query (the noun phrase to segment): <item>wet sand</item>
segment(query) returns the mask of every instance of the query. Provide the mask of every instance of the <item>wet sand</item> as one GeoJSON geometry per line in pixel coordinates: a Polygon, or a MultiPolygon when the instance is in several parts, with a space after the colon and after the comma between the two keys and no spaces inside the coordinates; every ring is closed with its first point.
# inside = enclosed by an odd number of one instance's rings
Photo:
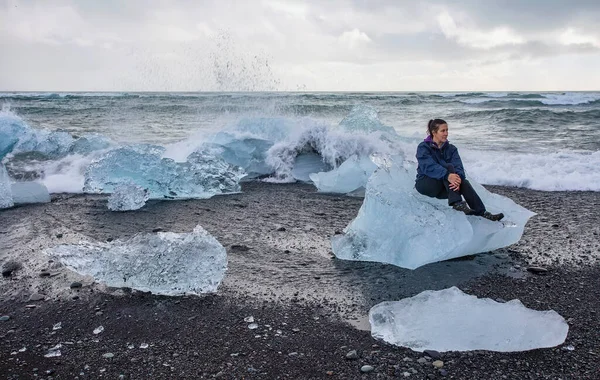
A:
{"type": "Polygon", "coordinates": [[[0,314],[11,318],[0,323],[0,372],[11,378],[51,377],[56,378],[189,378],[335,378],[404,377],[405,371],[412,378],[442,377],[472,379],[533,378],[600,379],[600,317],[599,313],[600,259],[600,192],[545,192],[490,186],[490,190],[508,196],[538,214],[529,221],[521,242],[507,248],[468,258],[427,265],[412,271],[385,264],[343,261],[333,258],[329,239],[354,219],[363,199],[315,193],[313,185],[246,183],[242,193],[202,200],[149,202],[142,210],[115,214],[106,209],[106,196],[80,195],[56,195],[51,204],[22,206],[0,212],[0,262],[17,261],[23,268],[0,280],[0,314]],[[526,306],[539,310],[554,309],[569,321],[570,331],[564,346],[521,353],[443,353],[443,370],[418,361],[422,354],[371,339],[366,318],[370,307],[380,302],[412,296],[426,289],[443,289],[454,285],[479,297],[508,300],[518,297],[526,306]],[[42,249],[83,239],[103,241],[128,238],[139,232],[165,231],[189,232],[199,223],[226,247],[229,261],[227,274],[216,294],[199,297],[162,297],[140,292],[107,288],[48,260],[42,249]],[[44,358],[49,348],[61,343],[61,357],[44,358]],[[535,265],[549,269],[542,275],[528,273],[525,268],[535,265]],[[253,316],[259,327],[251,331],[243,318],[253,316]],[[359,359],[345,359],[349,350],[358,350],[359,359]],[[29,301],[32,293],[45,295],[44,301],[29,301]],[[363,374],[359,369],[364,365],[374,366],[374,372],[363,374]],[[82,282],[82,289],[70,289],[71,282],[82,282]],[[96,336],[92,331],[102,324],[104,331],[96,336]],[[61,321],[61,328],[53,331],[52,327],[61,321]],[[39,277],[45,269],[51,276],[39,277]]]}

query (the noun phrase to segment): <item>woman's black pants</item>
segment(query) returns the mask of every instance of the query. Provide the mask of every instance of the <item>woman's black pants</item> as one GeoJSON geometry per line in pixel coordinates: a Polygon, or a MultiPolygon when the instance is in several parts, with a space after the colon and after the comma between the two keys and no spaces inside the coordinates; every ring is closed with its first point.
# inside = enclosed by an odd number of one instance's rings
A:
{"type": "Polygon", "coordinates": [[[439,180],[425,176],[416,180],[416,190],[423,195],[440,199],[448,199],[449,206],[461,201],[462,201],[462,195],[469,206],[473,210],[475,215],[482,215],[486,210],[484,205],[480,198],[468,181],[469,180],[463,179],[460,186],[459,191],[454,191],[449,188],[450,183],[446,180],[439,180]]]}

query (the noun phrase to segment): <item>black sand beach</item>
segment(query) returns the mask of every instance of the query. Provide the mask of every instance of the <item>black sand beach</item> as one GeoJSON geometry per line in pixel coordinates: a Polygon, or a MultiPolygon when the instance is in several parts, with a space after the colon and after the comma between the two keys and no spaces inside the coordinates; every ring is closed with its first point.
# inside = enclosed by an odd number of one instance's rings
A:
{"type": "Polygon", "coordinates": [[[394,378],[511,379],[600,379],[600,237],[600,192],[545,192],[503,187],[487,187],[538,213],[528,223],[521,241],[511,247],[472,257],[428,265],[412,271],[383,264],[341,261],[331,255],[330,237],[342,231],[359,209],[363,199],[319,194],[311,185],[246,183],[242,193],[203,200],[151,202],[137,212],[113,213],[106,208],[106,197],[87,195],[56,195],[50,204],[22,206],[0,212],[0,260],[17,262],[21,267],[0,280],[0,315],[10,318],[0,322],[0,374],[7,379],[51,378],[62,379],[153,379],[214,378],[233,379],[394,378]],[[442,369],[435,368],[428,357],[422,364],[423,354],[372,339],[366,318],[370,307],[382,301],[403,299],[428,289],[442,289],[455,285],[470,294],[504,300],[520,299],[525,306],[538,310],[554,309],[568,321],[570,328],[566,342],[559,347],[512,353],[499,353],[483,351],[441,353],[442,369]],[[128,238],[139,232],[167,231],[189,232],[199,223],[226,247],[229,261],[227,274],[217,293],[199,297],[165,297],[124,289],[110,289],[67,270],[42,253],[45,248],[82,239],[103,241],[128,238]],[[43,355],[60,343],[61,356],[47,358],[43,355]],[[259,328],[250,330],[244,318],[252,316],[259,328]],[[526,270],[532,266],[544,267],[548,272],[532,273],[526,270]],[[358,357],[350,360],[345,356],[354,349],[358,357]],[[367,374],[360,371],[366,364],[374,369],[367,374]],[[81,282],[82,288],[71,289],[72,282],[81,282]],[[99,325],[105,328],[100,334],[92,333],[99,325]],[[60,322],[60,330],[52,327],[60,322]]]}

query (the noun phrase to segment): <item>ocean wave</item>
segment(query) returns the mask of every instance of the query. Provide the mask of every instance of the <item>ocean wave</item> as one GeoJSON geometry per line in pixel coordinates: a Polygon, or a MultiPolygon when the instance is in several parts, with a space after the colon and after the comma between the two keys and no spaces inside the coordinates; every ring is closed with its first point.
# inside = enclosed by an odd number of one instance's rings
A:
{"type": "Polygon", "coordinates": [[[458,112],[453,114],[448,118],[455,118],[470,121],[492,121],[496,124],[512,125],[519,126],[536,124],[542,126],[557,126],[561,124],[590,126],[588,125],[597,125],[597,121],[600,117],[600,109],[569,110],[555,109],[532,108],[525,109],[503,108],[494,110],[473,110],[458,112]]]}
{"type": "Polygon", "coordinates": [[[600,151],[592,152],[577,152],[567,151],[548,153],[515,153],[467,150],[461,150],[461,155],[467,170],[467,174],[482,184],[521,187],[537,190],[552,191],[600,191],[600,151]]]}

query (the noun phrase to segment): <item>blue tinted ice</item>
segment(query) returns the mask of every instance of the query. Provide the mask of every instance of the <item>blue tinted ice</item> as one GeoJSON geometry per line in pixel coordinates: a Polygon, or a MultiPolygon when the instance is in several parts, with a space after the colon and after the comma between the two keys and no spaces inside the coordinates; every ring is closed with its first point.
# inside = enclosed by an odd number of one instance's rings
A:
{"type": "Polygon", "coordinates": [[[354,155],[345,161],[336,169],[326,172],[322,172],[310,174],[310,178],[317,188],[319,192],[334,193],[349,193],[361,188],[366,187],[367,182],[372,173],[377,169],[377,166],[372,162],[370,158],[365,156],[359,157],[354,155]]]}
{"type": "Polygon", "coordinates": [[[340,259],[383,262],[411,269],[430,263],[482,252],[486,252],[516,243],[522,236],[525,224],[534,213],[518,205],[508,198],[489,192],[472,180],[469,180],[491,213],[503,212],[506,216],[502,222],[493,222],[478,216],[468,216],[449,207],[446,200],[441,200],[420,195],[414,188],[416,168],[413,163],[404,162],[399,158],[385,158],[379,157],[378,162],[379,167],[368,181],[365,199],[357,217],[346,227],[344,235],[337,236],[332,239],[333,252],[340,259]]]}
{"type": "Polygon", "coordinates": [[[126,241],[116,241],[109,243],[82,242],[74,245],[61,245],[47,250],[46,253],[58,259],[64,264],[80,274],[92,276],[98,281],[112,287],[128,287],[143,291],[149,291],[155,294],[170,295],[197,294],[216,291],[224,276],[227,266],[226,250],[218,241],[199,225],[190,233],[160,232],[156,234],[139,234],[126,241]]]}
{"type": "Polygon", "coordinates": [[[46,203],[50,202],[51,200],[48,190],[44,184],[36,182],[16,182],[11,185],[14,204],[46,203]]]}
{"type": "Polygon", "coordinates": [[[108,208],[112,211],[130,211],[139,209],[144,206],[149,197],[148,191],[141,187],[132,183],[125,183],[117,186],[111,195],[108,200],[108,208]]]}
{"type": "Polygon", "coordinates": [[[383,302],[371,308],[369,315],[372,336],[398,346],[408,347],[416,351],[433,350],[442,352],[451,351],[486,350],[504,352],[523,351],[557,346],[565,341],[569,328],[564,318],[554,311],[538,311],[526,308],[518,299],[503,303],[499,303],[488,298],[482,299],[464,293],[455,287],[439,291],[427,290],[413,297],[394,302],[383,302]]]}
{"type": "Polygon", "coordinates": [[[14,205],[11,187],[10,179],[4,165],[0,162],[0,208],[6,208],[11,207],[14,205]]]}
{"type": "Polygon", "coordinates": [[[220,157],[208,151],[195,152],[189,155],[186,162],[177,162],[168,158],[161,158],[164,148],[152,145],[139,145],[123,147],[107,152],[98,160],[89,165],[86,170],[84,192],[112,193],[118,185],[133,183],[148,190],[150,198],[208,198],[214,195],[241,191],[239,181],[244,175],[243,170],[228,163],[220,157]]]}

